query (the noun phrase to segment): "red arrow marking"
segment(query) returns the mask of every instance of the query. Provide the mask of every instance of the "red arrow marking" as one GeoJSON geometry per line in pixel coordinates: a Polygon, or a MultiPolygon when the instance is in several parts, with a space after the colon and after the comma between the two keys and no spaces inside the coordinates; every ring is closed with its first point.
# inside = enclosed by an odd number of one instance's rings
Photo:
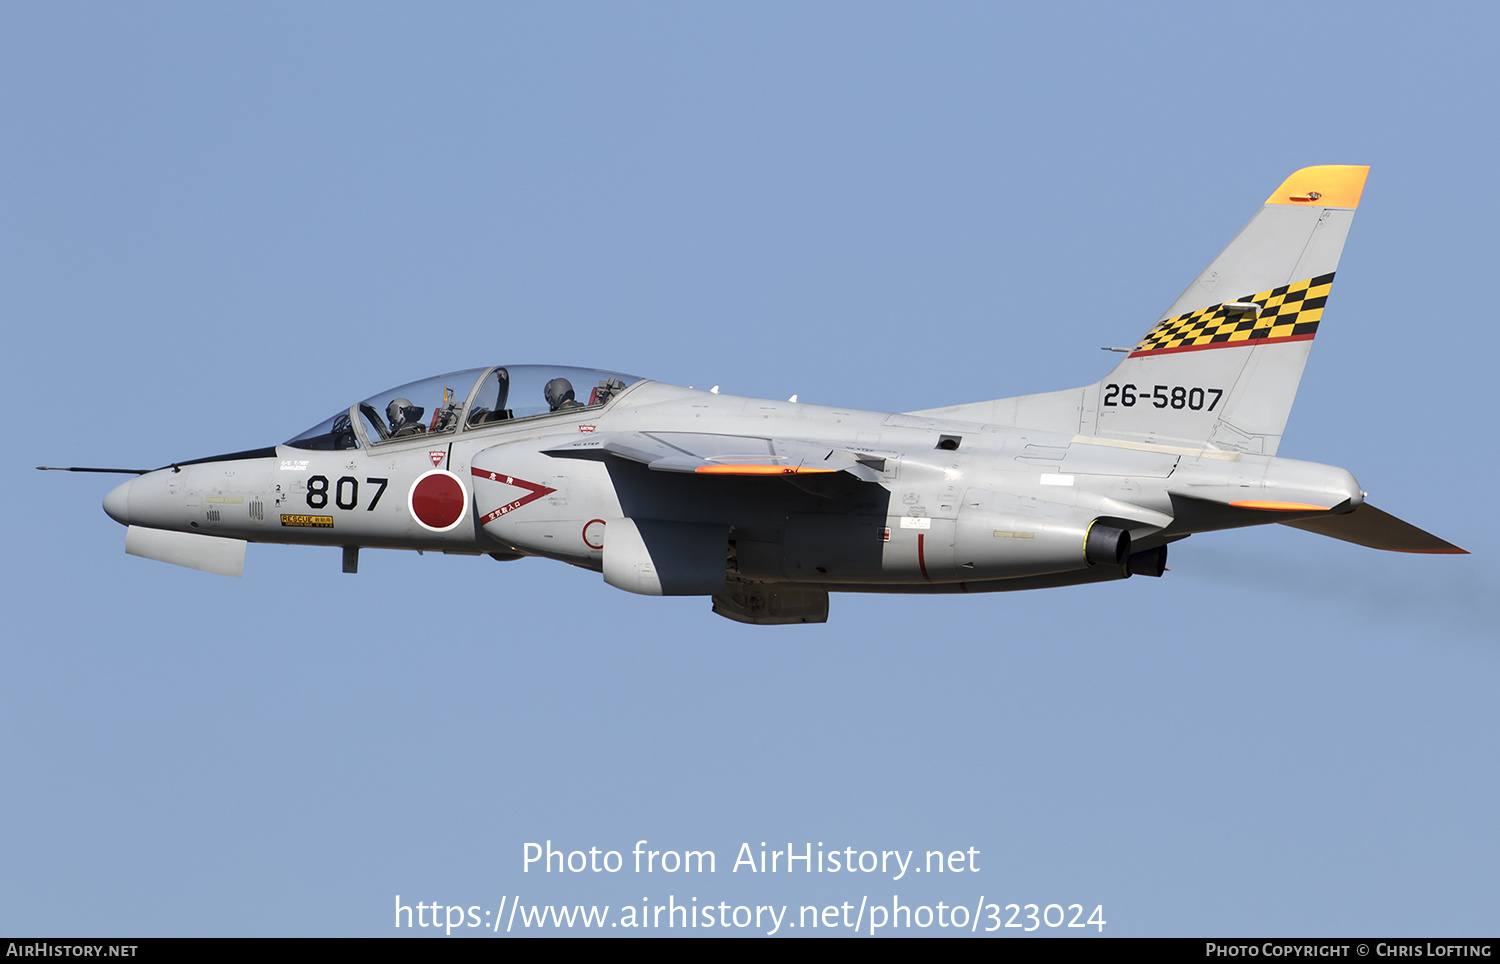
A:
{"type": "Polygon", "coordinates": [[[529,494],[500,507],[482,516],[480,522],[482,526],[553,492],[554,488],[506,475],[473,467],[470,474],[477,478],[509,485],[529,490],[529,494]]]}

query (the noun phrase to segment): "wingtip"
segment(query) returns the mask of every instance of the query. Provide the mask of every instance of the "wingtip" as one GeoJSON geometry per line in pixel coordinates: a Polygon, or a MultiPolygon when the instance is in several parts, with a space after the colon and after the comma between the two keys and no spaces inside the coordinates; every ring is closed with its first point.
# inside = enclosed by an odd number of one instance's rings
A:
{"type": "Polygon", "coordinates": [[[1267,200],[1267,204],[1305,205],[1322,207],[1357,208],[1369,170],[1369,166],[1337,165],[1319,165],[1301,169],[1289,176],[1267,200]]]}

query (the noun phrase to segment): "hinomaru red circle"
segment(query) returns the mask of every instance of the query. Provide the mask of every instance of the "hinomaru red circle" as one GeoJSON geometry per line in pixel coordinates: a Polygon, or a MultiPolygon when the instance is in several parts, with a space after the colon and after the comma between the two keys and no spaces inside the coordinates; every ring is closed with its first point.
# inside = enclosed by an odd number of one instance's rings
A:
{"type": "Polygon", "coordinates": [[[412,515],[422,525],[435,531],[445,531],[453,528],[461,521],[467,506],[467,494],[460,480],[454,474],[441,470],[433,470],[423,474],[414,482],[409,494],[409,507],[412,515]]]}

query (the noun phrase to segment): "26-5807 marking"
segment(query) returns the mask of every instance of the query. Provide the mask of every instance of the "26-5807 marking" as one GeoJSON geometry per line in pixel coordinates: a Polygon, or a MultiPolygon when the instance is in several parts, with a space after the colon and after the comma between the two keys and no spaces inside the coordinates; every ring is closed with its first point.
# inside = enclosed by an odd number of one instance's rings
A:
{"type": "Polygon", "coordinates": [[[1171,408],[1176,410],[1187,409],[1194,411],[1204,410],[1213,411],[1223,395],[1223,389],[1160,385],[1155,385],[1149,393],[1130,383],[1122,385],[1111,383],[1105,385],[1103,405],[1109,407],[1121,406],[1132,407],[1139,403],[1149,402],[1157,409],[1171,408]]]}

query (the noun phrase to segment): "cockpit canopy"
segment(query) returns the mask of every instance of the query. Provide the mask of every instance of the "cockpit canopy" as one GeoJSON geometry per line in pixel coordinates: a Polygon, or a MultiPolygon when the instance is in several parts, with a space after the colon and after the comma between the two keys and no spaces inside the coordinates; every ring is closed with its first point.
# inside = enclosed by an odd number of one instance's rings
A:
{"type": "Polygon", "coordinates": [[[640,378],[615,372],[559,366],[523,365],[485,368],[451,373],[403,385],[371,397],[285,442],[291,447],[321,450],[351,449],[405,439],[453,434],[508,421],[600,407],[640,378]]]}

